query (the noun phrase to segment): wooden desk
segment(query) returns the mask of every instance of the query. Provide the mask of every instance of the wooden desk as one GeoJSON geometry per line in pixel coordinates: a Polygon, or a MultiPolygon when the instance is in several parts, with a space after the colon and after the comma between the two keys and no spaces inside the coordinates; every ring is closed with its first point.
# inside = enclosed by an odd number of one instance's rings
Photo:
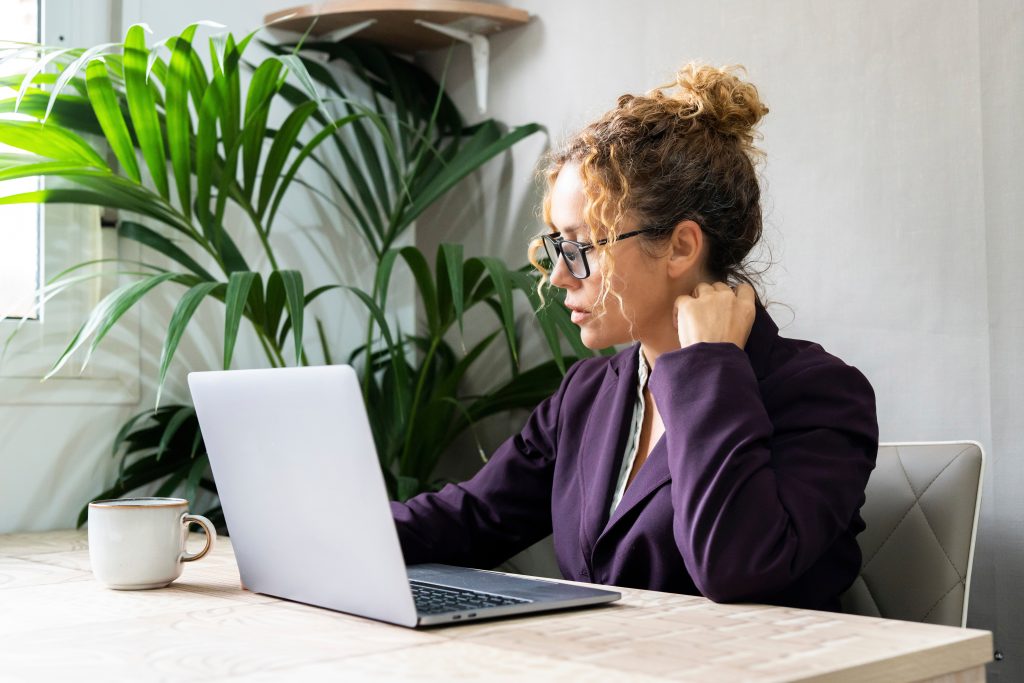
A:
{"type": "Polygon", "coordinates": [[[991,659],[992,645],[990,632],[759,605],[719,605],[699,597],[626,589],[622,600],[607,607],[417,631],[241,591],[229,539],[222,539],[213,555],[186,567],[183,576],[168,589],[122,592],[105,589],[90,576],[85,532],[61,531],[0,536],[0,677],[4,680],[128,680],[209,681],[238,677],[247,680],[390,680],[445,681],[480,678],[492,681],[630,680],[635,681],[937,681],[962,683],[984,680],[984,664],[991,659]]]}

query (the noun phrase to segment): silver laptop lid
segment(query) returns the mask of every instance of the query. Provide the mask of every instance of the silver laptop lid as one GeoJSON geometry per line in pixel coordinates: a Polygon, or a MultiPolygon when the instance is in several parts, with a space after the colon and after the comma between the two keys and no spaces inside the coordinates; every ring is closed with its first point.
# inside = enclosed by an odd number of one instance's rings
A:
{"type": "Polygon", "coordinates": [[[415,626],[417,615],[356,373],[349,365],[200,372],[189,373],[188,381],[243,582],[250,590],[407,626],[415,626]]]}

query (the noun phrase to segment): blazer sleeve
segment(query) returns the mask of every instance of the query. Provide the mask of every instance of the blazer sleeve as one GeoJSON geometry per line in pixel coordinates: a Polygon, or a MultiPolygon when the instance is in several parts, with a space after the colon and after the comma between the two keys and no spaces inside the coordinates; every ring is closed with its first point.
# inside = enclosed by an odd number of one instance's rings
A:
{"type": "Polygon", "coordinates": [[[466,482],[446,485],[441,491],[420,494],[403,503],[392,500],[391,508],[406,564],[436,562],[482,568],[494,567],[552,532],[551,505],[555,452],[558,434],[560,408],[567,387],[580,362],[571,366],[556,393],[541,402],[532,412],[521,431],[502,443],[478,473],[466,482]]]}
{"type": "Polygon", "coordinates": [[[861,372],[830,355],[794,364],[787,376],[776,378],[764,399],[747,354],[734,344],[702,342],[660,356],[650,380],[651,391],[665,425],[674,513],[673,536],[689,573],[702,593],[713,601],[766,600],[782,591],[816,562],[847,528],[865,500],[865,489],[877,455],[878,431],[874,392],[861,372]],[[765,403],[774,407],[770,416],[765,403]]]}

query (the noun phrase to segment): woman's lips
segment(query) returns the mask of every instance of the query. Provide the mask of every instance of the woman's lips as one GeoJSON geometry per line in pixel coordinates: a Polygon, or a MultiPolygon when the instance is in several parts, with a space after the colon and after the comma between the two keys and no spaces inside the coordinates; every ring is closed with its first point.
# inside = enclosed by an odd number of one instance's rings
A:
{"type": "Polygon", "coordinates": [[[571,322],[575,324],[580,324],[591,318],[591,313],[589,311],[571,306],[567,306],[571,314],[571,322]]]}

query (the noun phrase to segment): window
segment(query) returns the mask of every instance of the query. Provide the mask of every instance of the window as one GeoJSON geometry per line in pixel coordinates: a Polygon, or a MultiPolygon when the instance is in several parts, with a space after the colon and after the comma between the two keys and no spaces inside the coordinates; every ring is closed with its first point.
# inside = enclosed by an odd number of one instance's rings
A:
{"type": "MultiPolygon", "coordinates": [[[[37,317],[22,321],[26,297],[14,287],[28,289],[27,304],[31,313],[37,287],[73,265],[100,259],[139,259],[137,244],[119,244],[115,230],[101,228],[99,207],[56,203],[44,207],[28,204],[11,207],[0,206],[0,351],[14,330],[18,330],[5,354],[0,355],[0,411],[4,405],[55,404],[138,404],[140,397],[140,311],[135,308],[123,317],[95,352],[88,367],[82,372],[78,355],[46,382],[40,382],[101,298],[120,283],[117,275],[106,275],[73,286],[45,302],[37,317]]],[[[108,0],[0,0],[0,37],[5,41],[21,40],[72,48],[113,41],[108,0]],[[15,24],[28,33],[13,34],[15,24]]],[[[9,194],[33,190],[41,185],[38,180],[27,180],[17,187],[13,181],[0,181],[0,193],[9,194]]],[[[3,63],[0,73],[8,71],[3,63]]]]}
{"type": "MultiPolygon", "coordinates": [[[[36,316],[33,304],[35,291],[41,283],[42,256],[41,251],[41,211],[35,204],[0,206],[0,318],[13,317],[36,316]]],[[[0,5],[0,26],[4,27],[4,40],[17,42],[39,42],[39,0],[4,0],[0,5]]],[[[39,180],[30,178],[0,182],[0,193],[9,194],[34,191],[39,188],[39,180]]],[[[0,65],[0,78],[21,71],[28,60],[12,59],[0,65]]],[[[0,87],[0,96],[6,98],[14,95],[18,88],[0,87]]],[[[18,151],[0,144],[0,153],[10,153],[18,151]]]]}

